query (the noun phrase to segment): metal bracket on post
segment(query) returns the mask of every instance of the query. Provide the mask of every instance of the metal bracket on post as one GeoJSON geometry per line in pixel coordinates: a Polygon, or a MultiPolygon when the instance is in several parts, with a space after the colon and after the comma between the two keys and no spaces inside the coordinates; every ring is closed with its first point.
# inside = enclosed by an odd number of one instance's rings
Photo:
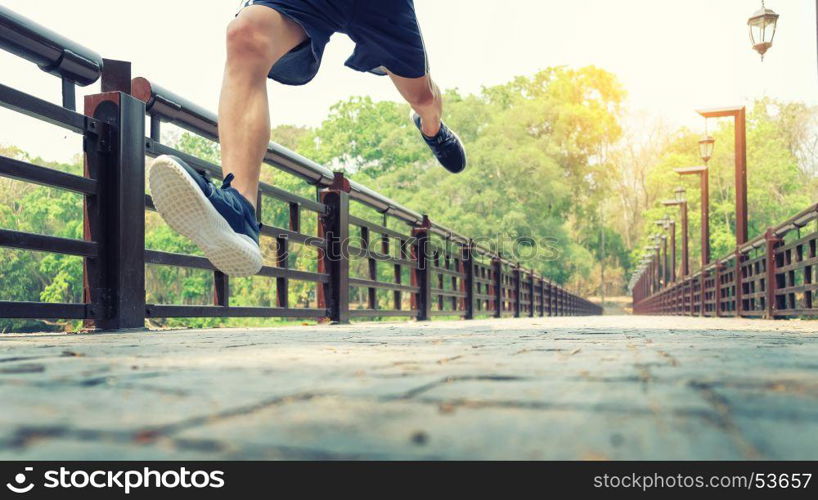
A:
{"type": "Polygon", "coordinates": [[[74,82],[63,77],[62,80],[62,103],[63,107],[68,109],[72,111],[76,111],[76,86],[74,82]]]}
{"type": "Polygon", "coordinates": [[[777,265],[775,249],[783,242],[776,235],[772,228],[768,228],[765,234],[766,249],[765,258],[766,275],[765,280],[765,310],[764,319],[775,319],[777,306],[776,301],[777,277],[776,269],[777,265]]]}
{"type": "Polygon", "coordinates": [[[99,248],[98,257],[86,259],[84,267],[84,285],[86,302],[92,303],[96,312],[94,324],[98,330],[144,329],[145,307],[144,215],[145,171],[145,103],[123,92],[109,92],[85,97],[85,115],[111,126],[108,133],[87,132],[85,136],[85,176],[98,180],[99,194],[86,196],[84,205],[85,215],[85,239],[97,242],[99,248]]]}
{"type": "Polygon", "coordinates": [[[417,264],[417,268],[414,273],[415,278],[414,283],[419,289],[415,303],[418,312],[417,321],[427,321],[431,320],[432,302],[431,284],[432,278],[432,269],[430,241],[429,239],[431,227],[431,222],[428,216],[424,215],[420,226],[413,228],[412,235],[415,239],[415,243],[412,248],[412,252],[417,264]]]}
{"type": "Polygon", "coordinates": [[[324,237],[326,244],[326,249],[320,252],[319,271],[329,275],[329,282],[324,284],[319,291],[319,306],[327,309],[330,321],[337,324],[346,324],[350,322],[349,307],[349,193],[351,189],[349,182],[342,173],[336,171],[332,185],[325,189],[320,191],[320,200],[326,207],[326,213],[320,218],[319,231],[319,237],[324,237]]]}

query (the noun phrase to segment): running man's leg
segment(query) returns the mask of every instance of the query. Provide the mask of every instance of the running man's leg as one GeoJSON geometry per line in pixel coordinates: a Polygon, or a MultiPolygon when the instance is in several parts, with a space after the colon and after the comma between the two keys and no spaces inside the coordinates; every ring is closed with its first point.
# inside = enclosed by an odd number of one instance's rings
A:
{"type": "Polygon", "coordinates": [[[255,207],[261,165],[270,137],[270,122],[267,91],[267,76],[274,64],[284,55],[308,38],[302,27],[269,7],[253,4],[243,9],[230,24],[227,31],[227,58],[219,106],[219,129],[223,172],[225,176],[231,173],[236,177],[232,185],[255,207]]]}
{"type": "Polygon", "coordinates": [[[453,173],[460,173],[467,167],[466,153],[462,142],[458,136],[443,123],[442,118],[443,105],[441,92],[428,73],[424,77],[414,78],[406,78],[387,72],[400,93],[410,105],[414,111],[412,118],[415,124],[419,128],[424,140],[430,148],[442,166],[453,173]]]}
{"type": "Polygon", "coordinates": [[[419,78],[404,78],[389,72],[389,75],[399,92],[421,118],[422,133],[428,137],[434,137],[440,129],[442,114],[442,97],[439,88],[428,74],[419,78]]]}

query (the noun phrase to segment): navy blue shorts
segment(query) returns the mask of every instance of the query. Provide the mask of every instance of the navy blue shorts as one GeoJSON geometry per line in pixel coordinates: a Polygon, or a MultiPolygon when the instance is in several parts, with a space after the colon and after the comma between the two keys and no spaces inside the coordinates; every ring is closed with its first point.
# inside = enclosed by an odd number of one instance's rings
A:
{"type": "Polygon", "coordinates": [[[356,70],[385,76],[387,70],[396,75],[407,78],[418,78],[428,74],[428,64],[424,43],[412,0],[246,0],[242,6],[263,5],[274,9],[301,26],[309,38],[284,56],[274,65],[269,74],[270,78],[286,85],[303,85],[312,80],[318,72],[326,44],[334,33],[346,33],[356,44],[354,52],[346,62],[347,66],[356,70]]]}

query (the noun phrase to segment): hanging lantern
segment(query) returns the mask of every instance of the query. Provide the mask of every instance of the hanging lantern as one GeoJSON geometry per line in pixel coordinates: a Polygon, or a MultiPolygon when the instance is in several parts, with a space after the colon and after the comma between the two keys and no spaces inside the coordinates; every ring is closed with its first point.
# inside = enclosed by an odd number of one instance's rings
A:
{"type": "Polygon", "coordinates": [[[766,8],[764,1],[762,0],[762,7],[750,17],[747,24],[749,28],[750,36],[753,47],[761,56],[762,62],[767,51],[772,46],[776,31],[779,15],[772,10],[766,8]]]}
{"type": "Polygon", "coordinates": [[[714,150],[715,139],[708,135],[699,140],[699,144],[700,156],[702,160],[707,164],[711,158],[714,150]]]}

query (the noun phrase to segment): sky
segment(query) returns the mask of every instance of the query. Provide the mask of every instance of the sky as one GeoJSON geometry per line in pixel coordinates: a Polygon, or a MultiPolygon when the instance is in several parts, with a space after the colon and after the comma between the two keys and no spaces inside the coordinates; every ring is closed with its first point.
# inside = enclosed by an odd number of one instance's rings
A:
{"type": "MultiPolygon", "coordinates": [[[[552,65],[595,65],[617,74],[628,92],[627,110],[660,119],[672,126],[705,127],[694,109],[747,103],[761,96],[818,103],[815,4],[812,0],[768,0],[766,5],[781,15],[775,43],[763,62],[751,48],[745,20],[760,7],[760,0],[490,0],[414,0],[426,43],[433,77],[443,88],[456,88],[465,93],[479,92],[482,87],[506,82],[517,75],[531,75],[552,65]]],[[[225,54],[224,31],[241,2],[237,0],[78,0],[67,2],[49,0],[0,0],[1,4],[107,57],[132,62],[134,76],[144,76],[211,110],[216,110],[225,54]]],[[[401,99],[387,78],[356,72],[342,65],[354,47],[345,35],[335,35],[327,48],[319,76],[306,87],[289,87],[269,82],[272,124],[318,125],[326,118],[331,104],[354,95],[366,95],[380,101],[401,99]]],[[[66,161],[81,150],[79,138],[0,108],[0,144],[12,144],[52,160],[66,161]]],[[[30,63],[0,51],[0,82],[55,102],[60,102],[60,82],[30,63]]],[[[81,89],[79,95],[98,92],[97,84],[81,89]]]]}

